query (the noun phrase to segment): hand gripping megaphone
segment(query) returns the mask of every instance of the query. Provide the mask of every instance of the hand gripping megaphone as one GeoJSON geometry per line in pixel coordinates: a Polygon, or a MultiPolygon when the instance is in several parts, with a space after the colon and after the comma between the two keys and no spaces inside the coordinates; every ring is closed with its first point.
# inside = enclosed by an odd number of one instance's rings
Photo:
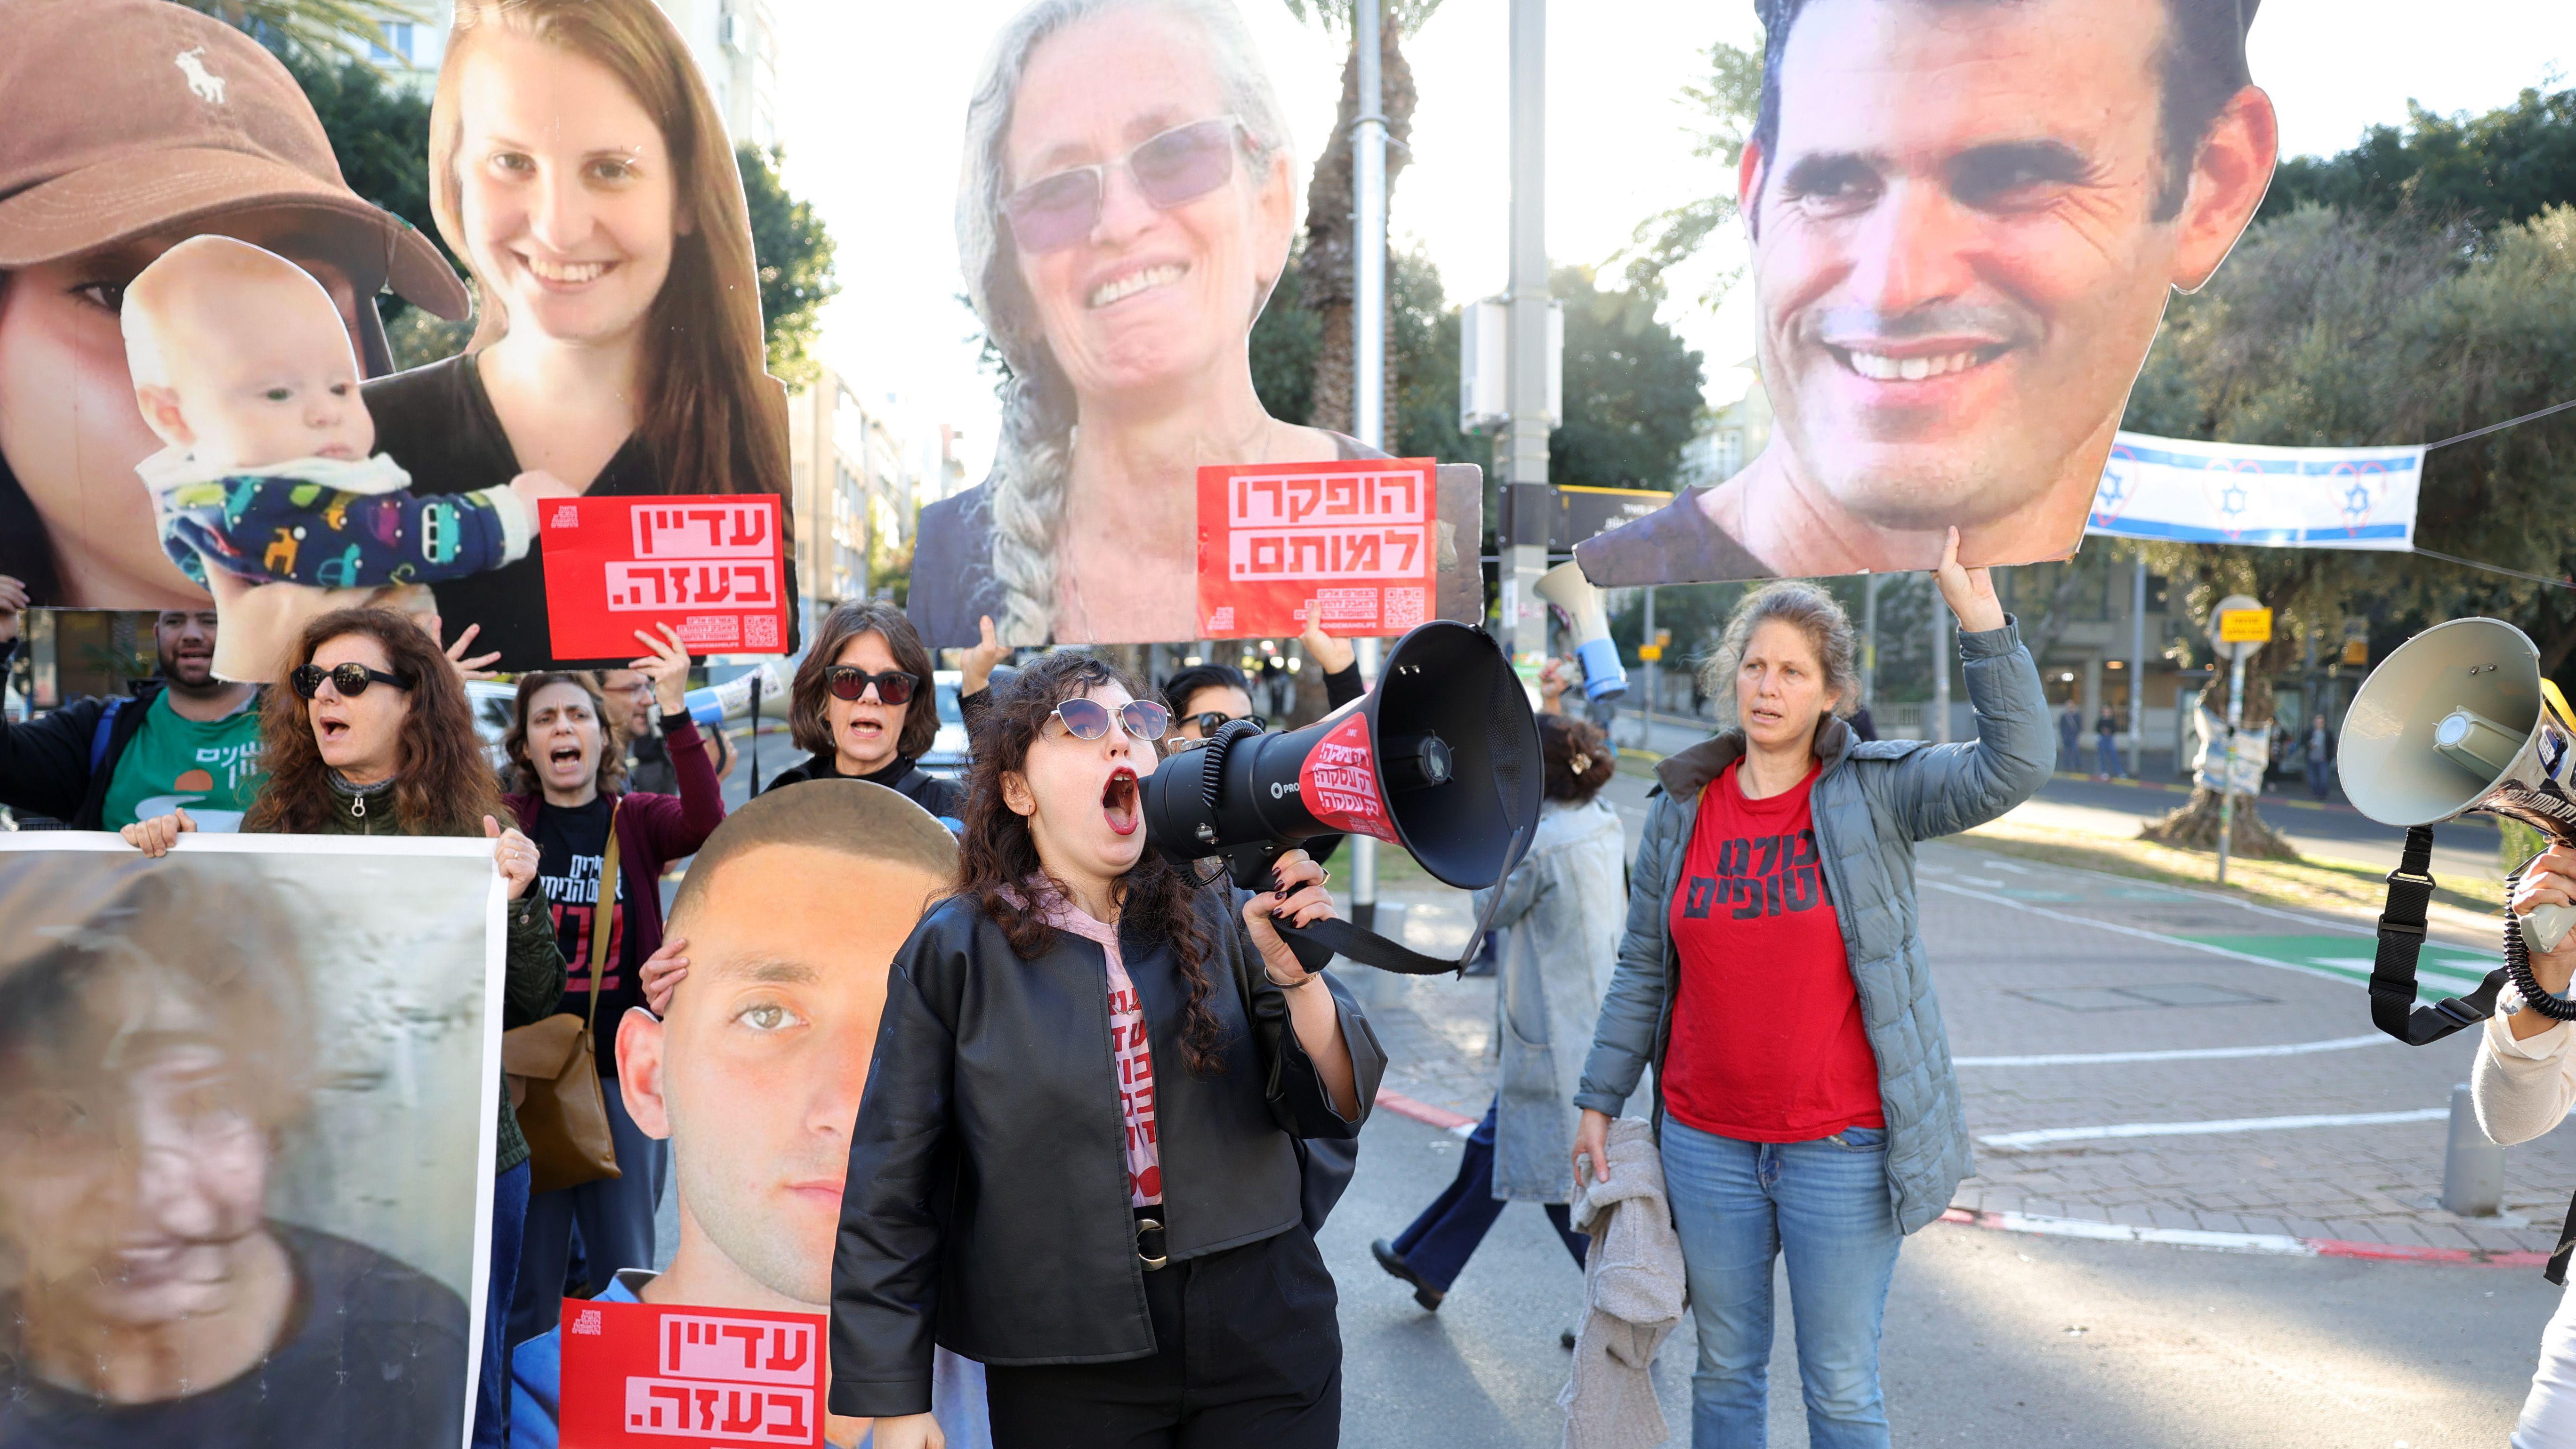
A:
{"type": "MultiPolygon", "coordinates": [[[[1388,654],[1373,691],[1303,730],[1265,735],[1251,721],[1231,721],[1202,747],[1172,755],[1140,782],[1141,810],[1150,845],[1174,861],[1222,860],[1238,886],[1255,887],[1276,858],[1304,838],[1339,832],[1364,834],[1396,844],[1447,884],[1473,890],[1494,885],[1516,864],[1535,828],[1541,803],[1542,767],[1535,724],[1524,689],[1498,644],[1480,629],[1436,620],[1406,633],[1388,654]]],[[[1456,962],[1427,957],[1339,920],[1281,932],[1380,968],[1418,975],[1458,970],[1476,953],[1499,891],[1456,962]]]]}
{"type": "Polygon", "coordinates": [[[1626,693],[1627,678],[1611,636],[1599,589],[1585,577],[1576,563],[1568,560],[1543,574],[1534,588],[1539,598],[1565,609],[1572,619],[1577,642],[1576,655],[1584,670],[1586,697],[1596,700],[1626,693]]]}
{"type": "Polygon", "coordinates": [[[2390,878],[2390,906],[2382,921],[2372,984],[2374,1020],[2399,1038],[2421,1044],[2489,1014],[2499,981],[2506,976],[2553,1018],[2559,1014],[2530,981],[2526,950],[2554,951],[2576,922],[2576,908],[2541,904],[2527,918],[2508,917],[2507,966],[2476,993],[2439,1004],[2409,1029],[2398,1026],[2414,1014],[2414,953],[2421,948],[2430,880],[2431,825],[2474,810],[2523,821],[2559,844],[2576,843],[2576,805],[2569,788],[2576,729],[2566,700],[2540,672],[2538,650],[2518,628],[2494,619],[2468,617],[2427,629],[2390,654],[2358,690],[2344,722],[2337,772],[2347,797],[2364,816],[2409,830],[2403,862],[2390,878]]]}

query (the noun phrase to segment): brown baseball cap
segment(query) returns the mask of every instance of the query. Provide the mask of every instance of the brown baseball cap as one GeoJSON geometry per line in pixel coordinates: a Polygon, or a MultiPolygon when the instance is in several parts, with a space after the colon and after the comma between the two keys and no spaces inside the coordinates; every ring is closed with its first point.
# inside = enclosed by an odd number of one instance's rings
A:
{"type": "Polygon", "coordinates": [[[309,214],[323,227],[349,236],[351,254],[385,258],[378,280],[414,304],[451,320],[469,315],[468,294],[451,267],[422,233],[348,189],[315,110],[282,64],[246,34],[171,0],[0,0],[0,171],[0,271],[54,261],[145,234],[246,210],[285,210],[309,214]]]}

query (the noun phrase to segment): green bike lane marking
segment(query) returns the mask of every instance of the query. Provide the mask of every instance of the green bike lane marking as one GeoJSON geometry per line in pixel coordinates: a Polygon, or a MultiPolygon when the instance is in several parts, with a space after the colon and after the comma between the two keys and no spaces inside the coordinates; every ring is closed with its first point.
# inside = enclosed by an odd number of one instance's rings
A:
{"type": "MultiPolygon", "coordinates": [[[[2364,983],[2370,979],[2375,938],[2357,935],[2192,933],[2174,933],[2174,937],[2364,983]]],[[[2501,957],[2428,941],[2418,962],[2419,997],[2435,1001],[2475,988],[2486,973],[2501,964],[2501,957]]]]}

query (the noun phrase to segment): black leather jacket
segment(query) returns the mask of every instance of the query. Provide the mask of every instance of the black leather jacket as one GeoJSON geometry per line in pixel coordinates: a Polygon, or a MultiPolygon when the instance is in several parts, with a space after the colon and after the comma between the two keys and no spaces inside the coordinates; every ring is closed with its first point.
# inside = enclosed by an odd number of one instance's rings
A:
{"type": "MultiPolygon", "coordinates": [[[[971,898],[945,900],[923,919],[892,964],[885,1013],[855,1130],[833,1271],[831,1412],[858,1417],[929,1411],[934,1341],[974,1360],[1003,1365],[1103,1362],[1142,1357],[1155,1350],[1136,1245],[1101,947],[1064,931],[1036,958],[1023,961],[971,898]]],[[[1344,1120],[1287,1022],[1285,997],[1268,979],[1226,889],[1201,892],[1199,916],[1210,939],[1211,1006],[1226,1029],[1221,1071],[1192,1075],[1181,1051],[1185,991],[1169,945],[1122,930],[1121,956],[1143,1003],[1153,1055],[1168,1257],[1197,1257],[1302,1228],[1296,1137],[1355,1138],[1374,1098],[1387,1059],[1349,997],[1335,997],[1355,1073],[1360,1117],[1344,1120]],[[1246,993],[1262,1029],[1246,1020],[1246,993]]]]}

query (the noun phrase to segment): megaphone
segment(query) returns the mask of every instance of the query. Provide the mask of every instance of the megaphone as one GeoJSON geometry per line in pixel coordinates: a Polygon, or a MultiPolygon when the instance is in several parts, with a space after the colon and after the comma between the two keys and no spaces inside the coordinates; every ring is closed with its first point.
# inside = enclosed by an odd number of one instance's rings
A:
{"type": "Polygon", "coordinates": [[[1543,573],[1534,589],[1539,598],[1565,609],[1573,621],[1577,641],[1576,656],[1584,670],[1586,697],[1596,700],[1625,694],[1628,680],[1611,636],[1599,589],[1584,576],[1576,562],[1570,560],[1543,573]]]}
{"type": "MultiPolygon", "coordinates": [[[[2346,795],[2361,813],[2381,823],[2405,827],[2427,826],[2473,810],[2523,821],[2560,844],[2576,843],[2576,804],[2569,795],[2570,754],[2576,735],[2566,700],[2541,673],[2537,648],[2519,628],[2492,618],[2466,618],[2429,628],[2391,653],[2358,690],[2345,720],[2337,771],[2346,795]]],[[[2524,940],[2535,950],[2554,951],[2576,923],[2576,907],[2541,905],[2523,923],[2524,940]]]]}
{"type": "Polygon", "coordinates": [[[756,698],[783,700],[792,688],[773,661],[764,661],[751,671],[725,682],[689,691],[684,695],[684,709],[701,726],[714,727],[730,716],[752,708],[756,698]]]}
{"type": "MultiPolygon", "coordinates": [[[[1432,875],[1453,886],[1474,890],[1497,884],[1517,861],[1538,821],[1543,766],[1528,696],[1499,645],[1481,629],[1435,620],[1411,630],[1389,651],[1375,689],[1322,720],[1294,732],[1266,734],[1248,720],[1230,721],[1202,747],[1172,755],[1140,782],[1140,804],[1150,846],[1177,862],[1221,858],[1239,886],[1255,887],[1278,856],[1308,837],[1339,832],[1365,834],[1402,847],[1432,875]]],[[[1418,971],[1423,957],[1369,936],[1399,956],[1354,942],[1366,934],[1339,922],[1312,935],[1346,956],[1393,970],[1418,971]]],[[[1467,949],[1471,956],[1487,923],[1480,921],[1467,949]]],[[[1446,971],[1464,962],[1434,962],[1428,968],[1446,971]]]]}

